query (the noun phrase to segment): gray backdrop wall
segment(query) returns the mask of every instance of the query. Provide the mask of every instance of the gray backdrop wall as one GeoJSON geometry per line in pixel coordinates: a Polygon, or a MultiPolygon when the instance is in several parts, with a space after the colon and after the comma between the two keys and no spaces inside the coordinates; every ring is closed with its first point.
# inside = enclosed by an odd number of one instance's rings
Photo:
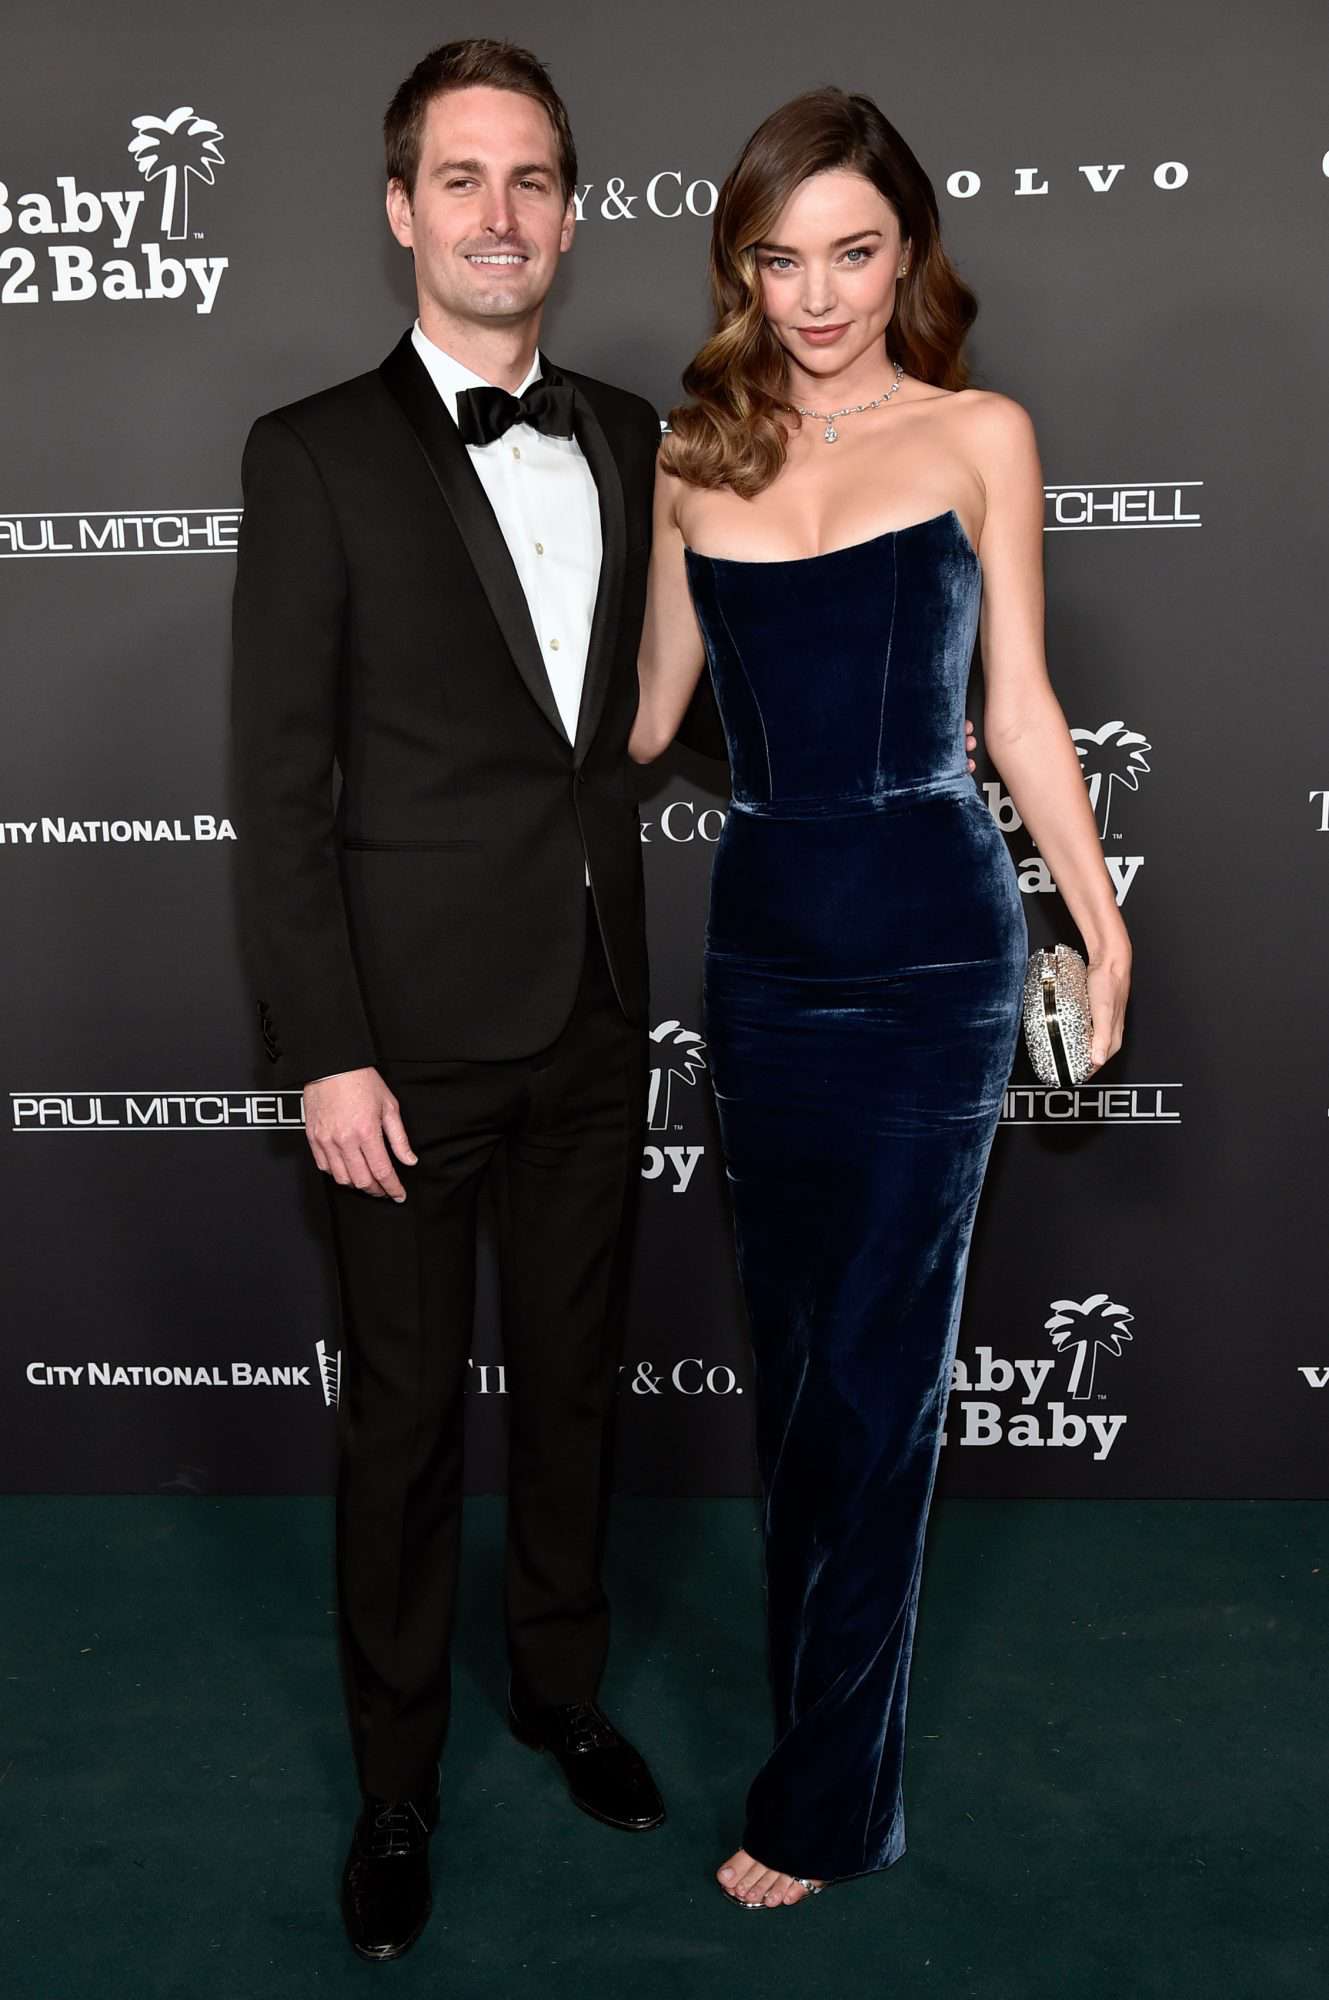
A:
{"type": "MultiPolygon", "coordinates": [[[[240,445],[255,413],[377,363],[414,314],[409,265],[384,226],[379,120],[395,85],[431,44],[461,32],[507,33],[541,52],[569,103],[582,154],[581,227],[545,330],[550,351],[668,405],[705,321],[704,258],[713,195],[746,133],[783,97],[827,79],[874,94],[934,177],[948,246],[983,303],[971,351],[977,380],[1020,399],[1035,418],[1047,481],[1048,650],[1138,958],[1128,1040],[1108,1072],[1074,1095],[1034,1088],[1021,1057],[995,1147],[972,1259],[942,1477],[952,1493],[1307,1496],[1328,1493],[1329,1341],[1322,1301],[1326,1127],[1324,864],[1329,855],[1329,750],[1324,643],[1324,216],[1329,197],[1324,10],[1284,0],[1255,17],[1181,0],[1146,7],[961,0],[927,15],[866,5],[492,6],[478,10],[239,1],[224,10],[11,6],[0,127],[1,521],[6,696],[0,834],[4,951],[4,1483],[29,1490],[313,1491],[326,1481],[339,1338],[318,1194],[303,1166],[298,1100],[270,1094],[237,954],[230,875],[247,828],[229,803],[225,707],[240,445]]],[[[634,1490],[733,1493],[751,1486],[746,1361],[698,1017],[703,903],[724,802],[716,768],[678,758],[654,773],[641,805],[654,966],[655,1079],[636,1289],[623,1378],[619,1481],[634,1490]]],[[[476,1330],[469,1478],[487,1489],[502,1481],[502,1368],[491,1297],[476,1330]]],[[[977,772],[1020,867],[1035,942],[1074,933],[993,771],[977,772]]]]}

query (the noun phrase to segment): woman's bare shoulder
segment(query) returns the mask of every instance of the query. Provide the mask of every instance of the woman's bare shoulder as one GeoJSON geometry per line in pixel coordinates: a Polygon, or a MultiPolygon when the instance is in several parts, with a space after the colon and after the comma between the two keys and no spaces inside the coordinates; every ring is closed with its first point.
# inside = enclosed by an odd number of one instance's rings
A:
{"type": "Polygon", "coordinates": [[[950,409],[958,420],[997,445],[1004,439],[1014,442],[1033,434],[1033,422],[1027,409],[1013,397],[990,388],[970,387],[953,393],[950,399],[950,409]]]}
{"type": "Polygon", "coordinates": [[[959,391],[954,399],[954,436],[991,502],[998,493],[1041,489],[1042,479],[1039,449],[1031,415],[1019,401],[1001,392],[984,388],[959,391]]]}

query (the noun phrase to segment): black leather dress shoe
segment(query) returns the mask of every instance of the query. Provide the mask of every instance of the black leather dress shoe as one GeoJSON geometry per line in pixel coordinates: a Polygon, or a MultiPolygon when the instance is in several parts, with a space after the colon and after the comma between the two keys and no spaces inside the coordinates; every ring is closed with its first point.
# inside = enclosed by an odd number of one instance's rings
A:
{"type": "Polygon", "coordinates": [[[366,1796],[355,1830],[342,1878],[341,1907],[349,1941],[358,1955],[372,1961],[387,1961],[401,1956],[422,1934],[432,1906],[427,1842],[438,1820],[439,1803],[437,1793],[432,1799],[392,1801],[366,1796]]]}
{"type": "Polygon", "coordinates": [[[509,1688],[508,1717],[513,1735],[526,1746],[551,1751],[563,1769],[574,1803],[597,1820],[625,1831],[649,1830],[660,1825],[666,1816],[663,1801],[644,1759],[618,1731],[594,1702],[581,1702],[519,1710],[509,1688]]]}

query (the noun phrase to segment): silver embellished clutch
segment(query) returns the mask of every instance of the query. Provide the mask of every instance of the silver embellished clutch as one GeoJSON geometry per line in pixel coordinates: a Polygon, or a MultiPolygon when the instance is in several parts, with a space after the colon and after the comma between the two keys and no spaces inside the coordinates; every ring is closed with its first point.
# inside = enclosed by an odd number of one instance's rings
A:
{"type": "Polygon", "coordinates": [[[1085,1081],[1092,1067],[1091,1045],[1092,1029],[1085,962],[1075,948],[1059,943],[1052,949],[1037,949],[1029,956],[1023,998],[1023,1029],[1032,1065],[1040,1084],[1074,1086],[1085,1081]]]}

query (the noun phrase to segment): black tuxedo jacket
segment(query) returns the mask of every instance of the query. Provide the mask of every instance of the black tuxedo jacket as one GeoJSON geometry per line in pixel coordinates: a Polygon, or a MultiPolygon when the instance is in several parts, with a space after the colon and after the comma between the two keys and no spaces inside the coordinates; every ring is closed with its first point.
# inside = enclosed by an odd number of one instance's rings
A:
{"type": "Polygon", "coordinates": [[[287,1086],[388,1059],[495,1059],[529,1054],[555,1038],[572,1007],[584,954],[588,866],[594,907],[620,1005],[630,1021],[645,1020],[647,994],[639,820],[626,744],[637,704],[636,658],[644,606],[658,418],[644,399],[564,369],[577,394],[576,433],[598,488],[603,556],[575,743],[564,733],[521,587],[497,521],[456,428],[407,334],[378,369],[259,418],[247,438],[234,610],[233,722],[240,810],[242,912],[267,1052],[287,1086]]]}

